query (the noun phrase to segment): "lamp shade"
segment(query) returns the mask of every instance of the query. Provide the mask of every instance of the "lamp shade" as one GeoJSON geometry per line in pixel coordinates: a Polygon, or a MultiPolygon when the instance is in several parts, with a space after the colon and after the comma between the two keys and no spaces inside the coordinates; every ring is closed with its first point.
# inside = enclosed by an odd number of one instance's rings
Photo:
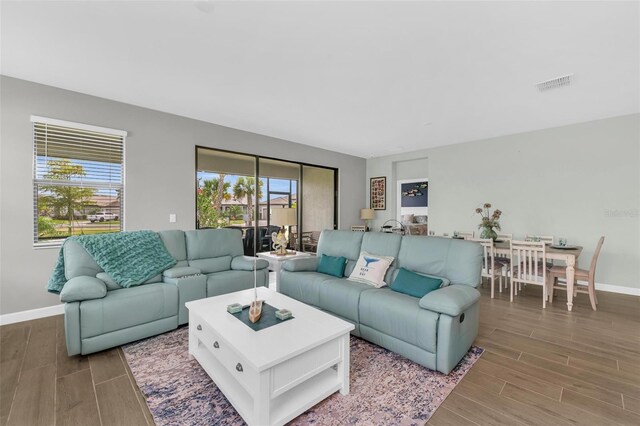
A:
{"type": "Polygon", "coordinates": [[[297,225],[297,213],[295,208],[271,208],[270,222],[272,225],[283,226],[297,225]]]}
{"type": "Polygon", "coordinates": [[[364,209],[360,209],[360,219],[365,220],[370,220],[374,219],[375,215],[375,210],[366,208],[362,208],[364,209]]]}

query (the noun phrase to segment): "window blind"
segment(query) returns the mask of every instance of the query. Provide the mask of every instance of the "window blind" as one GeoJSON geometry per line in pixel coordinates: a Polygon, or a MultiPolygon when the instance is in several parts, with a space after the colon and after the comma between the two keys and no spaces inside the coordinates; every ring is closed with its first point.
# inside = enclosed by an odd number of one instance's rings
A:
{"type": "Polygon", "coordinates": [[[34,153],[33,160],[34,204],[34,243],[59,240],[68,236],[109,232],[117,232],[122,230],[122,217],[124,194],[124,147],[126,132],[51,119],[32,116],[34,153]]]}

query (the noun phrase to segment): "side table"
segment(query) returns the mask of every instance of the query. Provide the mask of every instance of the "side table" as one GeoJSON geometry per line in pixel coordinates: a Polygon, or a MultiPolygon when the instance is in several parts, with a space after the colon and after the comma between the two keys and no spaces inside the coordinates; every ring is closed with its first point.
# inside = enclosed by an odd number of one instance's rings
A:
{"type": "Polygon", "coordinates": [[[274,291],[278,291],[278,287],[280,278],[280,272],[282,263],[287,260],[309,257],[312,256],[308,253],[296,251],[286,255],[277,255],[270,252],[261,252],[257,253],[257,257],[267,260],[269,263],[269,269],[275,272],[276,276],[275,287],[274,291]]]}

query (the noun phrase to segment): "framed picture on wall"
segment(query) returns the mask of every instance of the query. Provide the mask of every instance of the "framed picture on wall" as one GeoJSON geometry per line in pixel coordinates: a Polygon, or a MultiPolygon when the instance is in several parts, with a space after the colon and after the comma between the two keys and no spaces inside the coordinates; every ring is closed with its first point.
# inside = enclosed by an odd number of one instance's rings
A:
{"type": "Polygon", "coordinates": [[[376,210],[386,210],[386,177],[375,177],[370,179],[370,208],[376,210]]]}

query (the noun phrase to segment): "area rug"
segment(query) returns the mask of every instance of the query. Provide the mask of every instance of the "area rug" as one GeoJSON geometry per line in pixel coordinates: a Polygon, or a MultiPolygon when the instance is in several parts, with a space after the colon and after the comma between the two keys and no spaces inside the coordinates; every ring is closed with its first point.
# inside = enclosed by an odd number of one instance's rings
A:
{"type": "MultiPolygon", "coordinates": [[[[351,336],[350,394],[345,396],[335,393],[292,421],[292,425],[421,425],[425,423],[483,353],[483,349],[474,346],[452,372],[447,375],[427,369],[399,355],[361,339],[351,336]]],[[[158,426],[171,425],[245,425],[244,421],[197,362],[188,358],[188,327],[182,327],[172,332],[123,346],[125,358],[158,426]]]]}

